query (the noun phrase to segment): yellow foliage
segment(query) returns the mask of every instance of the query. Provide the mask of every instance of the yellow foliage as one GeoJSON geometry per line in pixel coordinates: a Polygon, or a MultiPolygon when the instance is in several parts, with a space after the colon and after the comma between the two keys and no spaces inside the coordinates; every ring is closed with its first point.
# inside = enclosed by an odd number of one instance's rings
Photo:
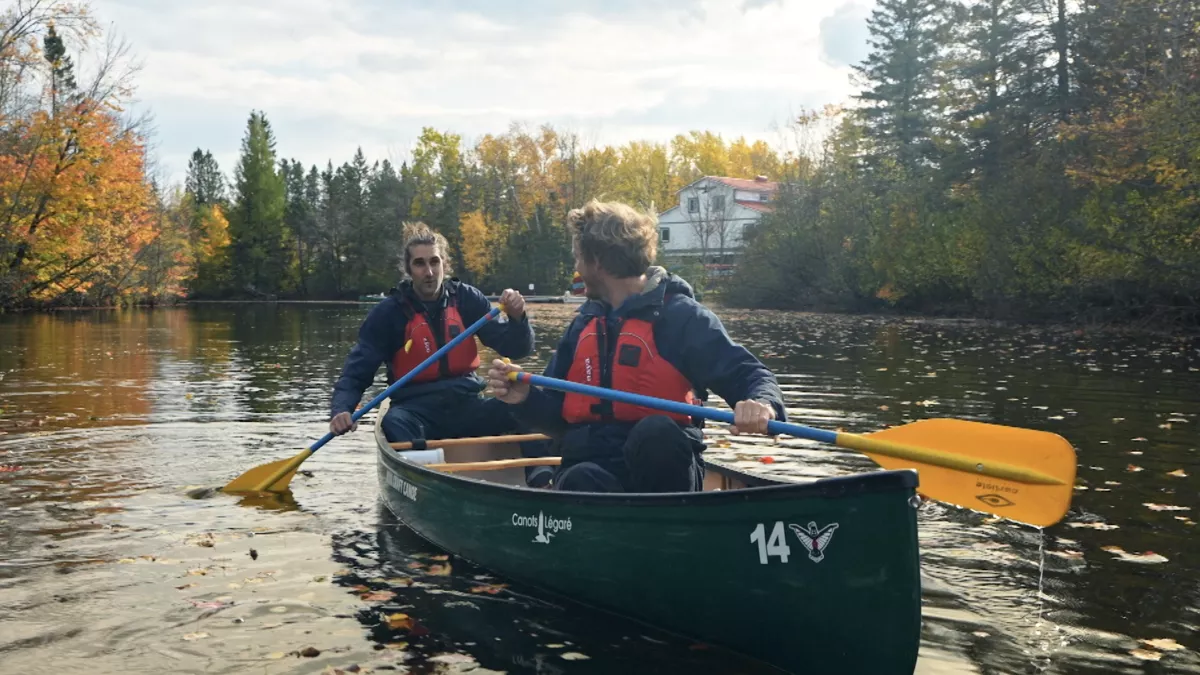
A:
{"type": "Polygon", "coordinates": [[[477,276],[481,277],[487,273],[491,267],[494,259],[494,249],[496,233],[489,229],[483,214],[479,211],[473,211],[462,215],[460,222],[460,229],[462,237],[462,252],[465,265],[467,269],[477,276]]]}

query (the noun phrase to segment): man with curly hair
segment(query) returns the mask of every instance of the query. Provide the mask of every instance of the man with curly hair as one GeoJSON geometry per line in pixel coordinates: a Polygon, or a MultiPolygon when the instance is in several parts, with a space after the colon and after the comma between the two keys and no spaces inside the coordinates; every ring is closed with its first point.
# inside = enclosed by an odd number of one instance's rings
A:
{"type": "MultiPolygon", "coordinates": [[[[733,342],[718,318],[695,300],[693,290],[685,280],[654,264],[658,239],[657,219],[623,204],[593,201],[569,214],[576,268],[585,283],[587,299],[568,328],[543,373],[549,377],[699,405],[711,390],[734,408],[733,433],[767,433],[769,420],[787,418],[775,376],[745,348],[733,342]]],[[[488,382],[497,399],[513,405],[517,419],[554,438],[563,461],[556,471],[547,467],[541,481],[552,480],[554,489],[599,492],[701,491],[704,477],[702,420],[575,393],[564,393],[508,381],[507,372],[521,368],[497,359],[488,370],[488,382]]]]}
{"type": "MultiPolygon", "coordinates": [[[[481,290],[446,275],[451,273],[446,239],[423,223],[406,223],[404,280],[373,308],[359,328],[358,339],[346,359],[332,396],[330,431],[338,436],[356,428],[351,415],[374,378],[380,364],[385,364],[390,386],[491,310],[491,304],[481,290]]],[[[475,338],[503,356],[519,360],[531,354],[535,338],[520,292],[507,288],[499,298],[505,313],[481,326],[472,339],[465,340],[435,363],[431,364],[391,395],[391,405],[381,424],[389,442],[506,434],[518,429],[510,409],[499,401],[481,396],[486,382],[475,371],[481,365],[475,338]]]]}

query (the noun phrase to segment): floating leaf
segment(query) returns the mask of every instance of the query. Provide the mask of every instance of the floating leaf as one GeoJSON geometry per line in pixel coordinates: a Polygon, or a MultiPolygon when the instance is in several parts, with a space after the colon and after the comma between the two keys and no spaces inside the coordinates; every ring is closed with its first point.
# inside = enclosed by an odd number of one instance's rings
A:
{"type": "Polygon", "coordinates": [[[1156,564],[1168,562],[1168,560],[1165,556],[1149,551],[1139,554],[1132,554],[1125,551],[1118,546],[1107,546],[1100,549],[1116,555],[1121,561],[1148,564],[1156,564]]]}
{"type": "Polygon", "coordinates": [[[1142,644],[1163,651],[1177,651],[1187,649],[1177,643],[1174,639],[1166,638],[1161,639],[1143,639],[1139,640],[1142,644]]]}
{"type": "Polygon", "coordinates": [[[394,592],[387,590],[382,590],[364,594],[360,597],[363,601],[372,602],[384,602],[392,599],[396,596],[394,592]]]}
{"type": "Polygon", "coordinates": [[[1158,661],[1162,658],[1162,654],[1158,652],[1141,649],[1130,650],[1130,654],[1136,658],[1148,661],[1158,661]]]}
{"type": "Polygon", "coordinates": [[[1069,551],[1050,551],[1049,554],[1066,559],[1082,559],[1085,555],[1079,551],[1067,550],[1069,551]]]}
{"type": "Polygon", "coordinates": [[[1142,467],[1131,464],[1125,469],[1129,472],[1140,472],[1144,470],[1142,467]]]}
{"type": "Polygon", "coordinates": [[[386,620],[389,628],[393,630],[406,630],[411,629],[413,622],[409,615],[402,613],[395,613],[386,616],[386,620]]]}
{"type": "Polygon", "coordinates": [[[184,634],[181,638],[187,641],[192,641],[204,639],[210,637],[209,633],[203,632],[184,634]]]}
{"type": "Polygon", "coordinates": [[[509,585],[505,584],[485,584],[483,585],[477,586],[470,589],[470,593],[486,593],[492,595],[496,595],[509,585]]]}
{"type": "Polygon", "coordinates": [[[447,576],[451,574],[452,570],[452,566],[449,563],[444,565],[430,565],[427,570],[428,574],[436,576],[447,576]]]}
{"type": "Polygon", "coordinates": [[[1188,511],[1192,509],[1190,507],[1180,506],[1149,503],[1142,504],[1153,511],[1188,511]]]}
{"type": "Polygon", "coordinates": [[[1169,476],[1181,478],[1185,478],[1189,475],[1182,469],[1178,469],[1167,473],[1168,477],[1169,476]]]}
{"type": "Polygon", "coordinates": [[[565,652],[559,655],[565,660],[573,661],[580,660],[586,660],[590,658],[586,655],[578,652],[565,652]]]}
{"type": "Polygon", "coordinates": [[[1068,523],[1068,526],[1074,528],[1082,528],[1100,530],[1104,531],[1107,530],[1114,530],[1120,527],[1117,525],[1099,522],[1092,522],[1088,523],[1068,523]]]}
{"type": "Polygon", "coordinates": [[[430,557],[431,560],[436,561],[443,562],[449,560],[449,555],[436,555],[430,557]]]}

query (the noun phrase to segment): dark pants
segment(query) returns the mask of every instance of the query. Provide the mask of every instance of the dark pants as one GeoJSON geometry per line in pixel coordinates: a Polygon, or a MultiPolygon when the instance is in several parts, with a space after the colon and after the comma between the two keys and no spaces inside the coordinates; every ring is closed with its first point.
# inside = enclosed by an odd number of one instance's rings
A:
{"type": "Polygon", "coordinates": [[[432,440],[506,434],[515,432],[518,424],[511,414],[511,406],[494,398],[448,393],[439,393],[405,400],[398,404],[393,402],[382,422],[383,430],[389,442],[405,442],[417,439],[432,440]]]}
{"type": "MultiPolygon", "coordinates": [[[[382,421],[383,431],[389,442],[406,442],[420,439],[429,441],[441,439],[528,433],[511,414],[512,406],[494,398],[448,392],[407,399],[398,404],[392,403],[382,421]]],[[[520,442],[523,457],[548,455],[546,441],[520,442]]],[[[532,468],[527,468],[526,473],[530,477],[532,468]]]]}
{"type": "Polygon", "coordinates": [[[703,463],[699,453],[703,448],[702,442],[689,435],[665,414],[645,417],[633,426],[619,455],[610,460],[586,461],[562,465],[553,479],[554,489],[568,491],[648,493],[661,492],[689,492],[702,490],[704,472],[703,463]]]}

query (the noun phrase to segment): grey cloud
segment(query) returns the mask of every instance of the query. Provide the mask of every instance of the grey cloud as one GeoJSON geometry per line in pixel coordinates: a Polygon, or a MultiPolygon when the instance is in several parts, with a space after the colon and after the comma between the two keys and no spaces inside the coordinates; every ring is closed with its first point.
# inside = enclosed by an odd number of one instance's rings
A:
{"type": "Polygon", "coordinates": [[[851,2],[840,7],[830,16],[822,20],[820,27],[820,40],[824,58],[837,65],[849,65],[858,64],[866,58],[869,52],[867,19],[870,13],[867,7],[857,2],[851,2]]]}

